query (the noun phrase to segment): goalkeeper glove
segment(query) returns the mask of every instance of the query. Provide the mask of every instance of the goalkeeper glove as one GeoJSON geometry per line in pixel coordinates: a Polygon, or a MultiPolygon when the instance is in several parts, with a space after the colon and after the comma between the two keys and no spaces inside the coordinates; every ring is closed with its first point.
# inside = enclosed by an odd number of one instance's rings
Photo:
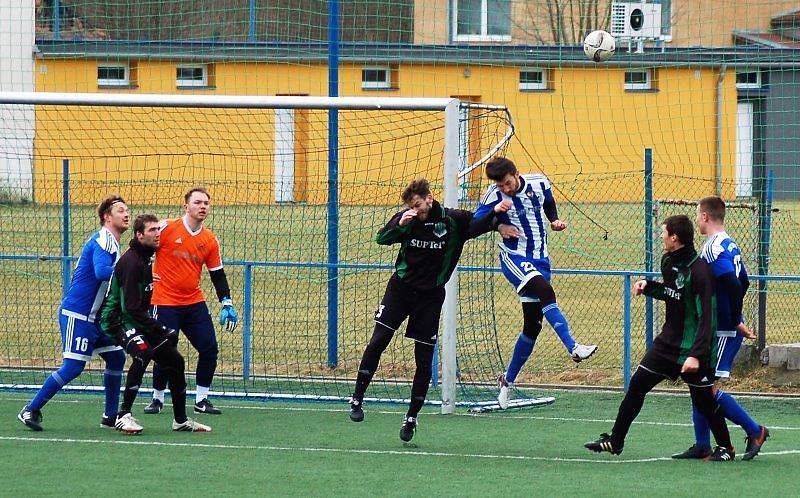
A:
{"type": "Polygon", "coordinates": [[[238,323],[238,315],[230,298],[225,298],[221,301],[222,307],[219,316],[219,324],[225,327],[228,332],[233,331],[236,327],[238,323]]]}

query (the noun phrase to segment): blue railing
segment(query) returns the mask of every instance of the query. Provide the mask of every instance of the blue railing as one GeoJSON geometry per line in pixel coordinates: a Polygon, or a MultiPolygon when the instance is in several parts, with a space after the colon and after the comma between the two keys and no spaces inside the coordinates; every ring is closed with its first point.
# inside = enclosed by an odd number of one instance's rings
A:
{"type": "MultiPolygon", "coordinates": [[[[344,263],[334,264],[323,262],[226,260],[225,266],[243,266],[242,299],[242,358],[243,380],[249,381],[251,376],[253,309],[253,268],[310,268],[325,269],[336,271],[346,269],[392,271],[395,267],[390,264],[344,263]]],[[[639,270],[597,270],[575,269],[555,269],[551,272],[556,275],[575,275],[582,276],[615,277],[621,279],[623,303],[621,312],[622,338],[622,371],[625,390],[630,382],[632,358],[632,294],[631,289],[634,278],[647,277],[659,278],[660,274],[656,272],[646,272],[639,270]]],[[[33,255],[8,255],[0,254],[0,260],[21,261],[47,261],[60,262],[69,269],[78,258],[73,256],[33,255]]],[[[762,282],[779,281],[800,282],[800,275],[749,275],[749,279],[762,282]]],[[[501,269],[494,267],[470,266],[459,266],[459,272],[477,272],[498,273],[501,269]]]]}

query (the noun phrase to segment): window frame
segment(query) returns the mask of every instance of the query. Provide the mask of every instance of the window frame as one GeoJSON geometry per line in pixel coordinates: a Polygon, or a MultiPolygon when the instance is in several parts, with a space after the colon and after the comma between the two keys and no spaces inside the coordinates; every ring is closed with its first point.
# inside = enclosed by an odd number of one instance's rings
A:
{"type": "Polygon", "coordinates": [[[653,69],[646,68],[648,69],[629,69],[625,70],[623,78],[624,88],[627,91],[648,91],[654,89],[653,81],[654,79],[653,69]],[[646,81],[643,83],[629,83],[624,80],[629,73],[642,73],[642,72],[646,74],[646,81]]]}
{"type": "Polygon", "coordinates": [[[373,65],[369,66],[361,66],[361,90],[384,90],[393,88],[392,80],[393,68],[389,65],[373,65]],[[365,81],[364,76],[366,71],[385,71],[386,76],[384,80],[378,81],[365,81]]]}
{"type": "Polygon", "coordinates": [[[518,87],[520,91],[538,91],[550,89],[550,81],[548,68],[542,67],[524,67],[519,69],[518,87]],[[540,83],[522,82],[522,73],[532,73],[535,72],[542,72],[542,80],[540,83]]]}
{"type": "Polygon", "coordinates": [[[763,88],[764,80],[762,75],[762,71],[758,68],[741,68],[740,71],[737,67],[736,74],[737,80],[738,78],[740,74],[755,73],[756,75],[756,83],[740,83],[737,81],[735,84],[737,89],[759,89],[763,88]]]}
{"type": "Polygon", "coordinates": [[[97,67],[97,83],[98,87],[128,87],[132,86],[131,77],[131,66],[129,62],[98,62],[97,67]],[[124,79],[114,79],[100,78],[100,72],[101,68],[124,68],[124,79]]]}
{"type": "Polygon", "coordinates": [[[203,87],[209,87],[209,64],[200,64],[180,64],[176,65],[176,85],[178,88],[203,87]],[[202,72],[202,80],[192,80],[179,78],[178,73],[181,69],[188,69],[186,68],[194,69],[201,68],[202,72]]]}
{"type": "Polygon", "coordinates": [[[510,33],[511,29],[511,23],[509,18],[509,35],[488,34],[488,0],[480,0],[481,4],[481,34],[458,34],[458,6],[459,0],[451,0],[452,20],[452,37],[453,41],[511,41],[512,38],[510,33]]]}

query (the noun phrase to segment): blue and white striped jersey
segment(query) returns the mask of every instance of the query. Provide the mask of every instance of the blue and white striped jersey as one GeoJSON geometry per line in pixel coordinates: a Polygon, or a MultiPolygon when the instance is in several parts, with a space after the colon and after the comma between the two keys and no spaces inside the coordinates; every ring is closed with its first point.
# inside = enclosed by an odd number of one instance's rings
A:
{"type": "Polygon", "coordinates": [[[75,268],[69,288],[61,304],[61,309],[86,317],[88,321],[93,322],[106,293],[113,271],[114,266],[119,258],[119,243],[111,232],[104,227],[92,234],[83,247],[75,268]]]}
{"type": "Polygon", "coordinates": [[[497,218],[500,223],[514,225],[519,231],[521,236],[517,239],[505,239],[499,244],[501,249],[509,253],[534,259],[548,259],[547,238],[547,226],[552,219],[548,218],[548,212],[557,217],[550,184],[546,176],[539,174],[526,174],[521,176],[520,187],[515,196],[508,196],[502,193],[495,184],[490,186],[481,200],[475,213],[475,218],[481,218],[487,214],[501,201],[508,200],[513,203],[513,207],[506,213],[498,214],[497,218]]]}
{"type": "Polygon", "coordinates": [[[733,335],[736,326],[741,318],[740,314],[744,293],[749,285],[746,268],[742,260],[741,252],[738,246],[724,230],[708,237],[701,250],[700,256],[710,265],[716,281],[716,289],[718,316],[718,330],[733,335]]]}

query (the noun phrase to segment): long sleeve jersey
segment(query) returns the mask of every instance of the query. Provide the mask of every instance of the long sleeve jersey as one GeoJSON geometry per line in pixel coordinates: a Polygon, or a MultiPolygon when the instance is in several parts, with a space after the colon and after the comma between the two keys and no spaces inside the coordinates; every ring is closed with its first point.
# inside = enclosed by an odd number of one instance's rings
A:
{"type": "Polygon", "coordinates": [[[690,356],[698,359],[703,366],[708,367],[716,358],[716,341],[712,341],[716,327],[716,309],[713,277],[709,265],[699,257],[693,247],[687,246],[666,254],[662,257],[661,266],[663,282],[648,280],[643,294],[666,302],[665,322],[661,331],[653,341],[653,353],[668,361],[681,364],[690,356]]]}
{"type": "Polygon", "coordinates": [[[706,241],[701,251],[701,256],[710,266],[715,279],[718,324],[717,331],[717,336],[737,336],[736,326],[743,321],[742,312],[744,296],[749,286],[749,281],[746,268],[742,260],[741,252],[738,246],[725,231],[710,236],[706,241]]]}
{"type": "Polygon", "coordinates": [[[100,325],[104,333],[113,337],[121,327],[128,329],[135,328],[146,335],[162,329],[161,325],[149,315],[153,287],[152,266],[153,249],[144,246],[135,239],[130,242],[130,247],[120,259],[115,267],[108,293],[100,310],[100,325]]]}
{"type": "Polygon", "coordinates": [[[106,228],[102,228],[90,236],[83,247],[71,280],[70,286],[61,304],[61,309],[89,322],[94,322],[107,291],[114,267],[119,257],[119,243],[111,232],[106,228]]]}
{"type": "Polygon", "coordinates": [[[428,290],[443,286],[449,279],[457,264],[466,241],[494,229],[494,210],[477,219],[470,211],[442,207],[438,202],[434,201],[427,219],[423,221],[415,219],[402,227],[399,222],[405,210],[396,213],[376,235],[376,243],[383,245],[389,245],[397,243],[401,245],[395,264],[395,274],[405,283],[419,290],[428,290]]]}
{"type": "Polygon", "coordinates": [[[506,213],[497,214],[498,223],[512,225],[517,228],[520,234],[518,238],[503,239],[499,246],[502,250],[509,253],[534,259],[545,259],[549,257],[547,243],[547,224],[558,219],[557,208],[548,179],[544,175],[538,174],[520,175],[520,184],[517,192],[513,196],[509,196],[500,191],[496,185],[490,186],[482,198],[475,214],[475,218],[481,218],[490,212],[499,203],[505,200],[512,202],[513,207],[506,213]]]}

